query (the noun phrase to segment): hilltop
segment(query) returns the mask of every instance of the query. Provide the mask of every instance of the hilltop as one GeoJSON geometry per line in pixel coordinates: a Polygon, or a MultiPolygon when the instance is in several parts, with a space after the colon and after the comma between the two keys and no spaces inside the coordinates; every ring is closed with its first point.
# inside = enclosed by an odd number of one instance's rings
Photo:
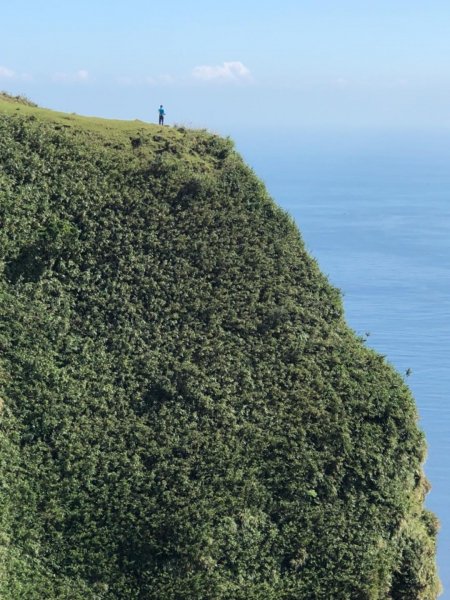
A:
{"type": "Polygon", "coordinates": [[[435,566],[436,517],[422,507],[428,485],[422,473],[425,446],[411,392],[385,359],[366,347],[345,322],[341,298],[306,251],[294,221],[274,203],[257,177],[243,162],[230,140],[202,131],[56,113],[8,96],[0,96],[0,399],[0,597],[5,600],[134,600],[312,600],[316,599],[433,600],[439,589],[435,566]]]}

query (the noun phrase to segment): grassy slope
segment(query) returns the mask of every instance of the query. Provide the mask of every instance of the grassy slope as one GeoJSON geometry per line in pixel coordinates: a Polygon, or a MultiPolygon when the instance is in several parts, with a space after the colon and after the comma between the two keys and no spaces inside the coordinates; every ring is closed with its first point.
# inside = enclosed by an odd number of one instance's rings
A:
{"type": "Polygon", "coordinates": [[[59,598],[251,599],[346,598],[432,600],[437,589],[434,567],[435,520],[421,508],[426,487],[420,470],[424,449],[413,402],[400,377],[346,328],[339,297],[306,253],[294,225],[273,203],[227,142],[204,132],[54,113],[4,96],[0,98],[0,207],[2,216],[0,309],[5,326],[0,332],[3,355],[0,378],[4,402],[2,435],[1,594],[3,598],[59,598]]]}
{"type": "MultiPolygon", "coordinates": [[[[26,100],[21,101],[16,97],[12,97],[0,92],[0,108],[3,113],[11,116],[15,115],[30,116],[37,118],[43,122],[59,125],[62,127],[73,128],[87,132],[93,132],[99,134],[106,139],[122,142],[137,135],[142,131],[146,131],[152,133],[163,129],[153,124],[147,124],[139,120],[133,121],[113,120],[91,117],[86,117],[74,114],[58,112],[36,106],[31,103],[28,105],[26,100]]],[[[170,140],[176,135],[176,130],[166,128],[166,134],[170,140]]]]}
{"type": "Polygon", "coordinates": [[[205,138],[205,131],[189,130],[183,127],[162,127],[137,120],[133,121],[113,120],[58,112],[28,104],[24,101],[20,101],[17,97],[12,97],[0,92],[0,112],[6,115],[31,118],[50,125],[56,129],[64,130],[75,135],[81,134],[83,138],[89,140],[95,144],[105,144],[111,148],[129,150],[131,140],[135,140],[141,144],[140,151],[143,160],[151,159],[154,154],[163,150],[175,153],[190,165],[203,169],[211,166],[211,156],[199,163],[199,155],[191,150],[200,140],[205,138]]]}

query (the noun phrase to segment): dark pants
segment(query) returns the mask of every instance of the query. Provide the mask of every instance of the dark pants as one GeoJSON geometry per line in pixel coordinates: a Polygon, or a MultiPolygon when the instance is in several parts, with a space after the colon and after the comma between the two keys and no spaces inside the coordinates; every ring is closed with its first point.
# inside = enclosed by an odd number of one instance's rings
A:
{"type": "Polygon", "coordinates": [[[164,115],[161,115],[160,113],[159,118],[159,125],[164,125],[164,115]]]}

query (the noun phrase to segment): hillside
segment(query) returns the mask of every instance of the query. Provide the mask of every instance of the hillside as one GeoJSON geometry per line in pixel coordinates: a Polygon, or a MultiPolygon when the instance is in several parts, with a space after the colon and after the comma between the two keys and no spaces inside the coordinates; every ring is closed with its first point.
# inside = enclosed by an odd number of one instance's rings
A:
{"type": "Polygon", "coordinates": [[[306,250],[293,220],[275,205],[258,179],[236,153],[231,142],[206,132],[60,114],[3,96],[0,100],[0,414],[0,597],[5,600],[340,600],[431,600],[437,597],[438,583],[435,568],[436,518],[422,507],[428,485],[421,470],[426,450],[413,399],[402,379],[383,358],[372,351],[346,326],[339,292],[330,285],[306,250]]]}

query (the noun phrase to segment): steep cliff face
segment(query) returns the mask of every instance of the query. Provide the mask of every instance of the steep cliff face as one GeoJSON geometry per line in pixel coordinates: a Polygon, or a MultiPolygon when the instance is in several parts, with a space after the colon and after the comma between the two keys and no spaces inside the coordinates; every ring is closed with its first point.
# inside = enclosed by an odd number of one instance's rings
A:
{"type": "Polygon", "coordinates": [[[425,451],[413,400],[401,377],[345,325],[339,293],[331,286],[306,251],[294,223],[275,204],[227,140],[199,131],[87,119],[54,113],[4,99],[0,101],[0,385],[1,409],[0,596],[5,599],[118,599],[191,600],[435,599],[438,587],[434,561],[436,521],[422,506],[427,487],[421,469],[425,451]]]}

